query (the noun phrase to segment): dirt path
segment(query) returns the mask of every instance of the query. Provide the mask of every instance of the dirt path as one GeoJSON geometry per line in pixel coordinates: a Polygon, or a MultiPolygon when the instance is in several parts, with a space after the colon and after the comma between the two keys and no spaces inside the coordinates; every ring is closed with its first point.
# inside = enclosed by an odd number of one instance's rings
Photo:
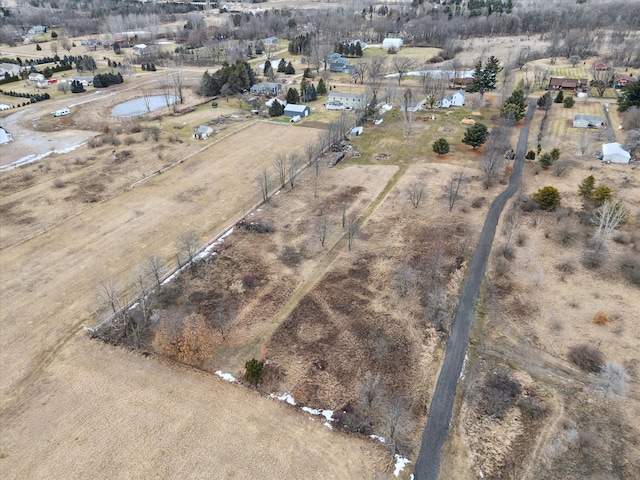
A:
{"type": "MultiPolygon", "coordinates": [[[[337,240],[325,256],[313,269],[307,278],[292,295],[287,302],[259,332],[253,339],[247,342],[237,349],[224,344],[219,346],[213,363],[224,361],[225,365],[219,365],[225,371],[234,372],[242,370],[247,359],[261,357],[261,352],[265,344],[278,327],[296,307],[302,299],[318,282],[340,254],[349,245],[346,233],[337,240]]],[[[408,166],[402,164],[381,191],[358,219],[358,228],[362,227],[373,214],[406,171],[408,166]]]]}

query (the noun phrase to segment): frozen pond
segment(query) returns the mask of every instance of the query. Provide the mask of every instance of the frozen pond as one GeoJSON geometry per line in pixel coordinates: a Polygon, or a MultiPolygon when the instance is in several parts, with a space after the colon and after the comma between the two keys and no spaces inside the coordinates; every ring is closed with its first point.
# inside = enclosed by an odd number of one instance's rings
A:
{"type": "Polygon", "coordinates": [[[166,96],[162,95],[154,95],[156,96],[143,97],[128,101],[118,105],[111,110],[111,115],[121,117],[129,117],[141,115],[166,107],[176,102],[177,97],[173,95],[166,96]]]}

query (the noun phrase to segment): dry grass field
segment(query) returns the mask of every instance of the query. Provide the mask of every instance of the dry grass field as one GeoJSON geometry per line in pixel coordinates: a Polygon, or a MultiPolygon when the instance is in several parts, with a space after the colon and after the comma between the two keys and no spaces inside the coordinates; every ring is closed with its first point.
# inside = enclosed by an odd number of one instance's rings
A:
{"type": "MultiPolygon", "coordinates": [[[[244,220],[270,225],[272,233],[256,233],[237,225],[206,262],[184,273],[160,290],[155,320],[141,338],[139,352],[89,339],[81,330],[105,317],[95,293],[101,281],[113,281],[128,299],[134,275],[149,254],[173,268],[180,234],[192,234],[200,246],[236,222],[260,200],[254,176],[281,154],[304,154],[305,145],[319,138],[323,124],[333,117],[316,103],[315,119],[297,124],[258,121],[238,101],[223,102],[216,111],[189,92],[180,115],[159,114],[138,120],[109,118],[104,112],[151,86],[162,72],[134,77],[118,89],[76,97],[59,93],[52,101],[1,118],[20,131],[2,165],[26,155],[29,137],[44,131],[37,148],[52,140],[52,149],[87,138],[91,144],[0,174],[0,370],[0,472],[4,478],[388,478],[394,465],[388,448],[377,441],[335,429],[388,436],[413,463],[446,342],[448,323],[491,198],[504,189],[500,181],[485,191],[478,162],[483,152],[462,145],[463,124],[476,107],[416,114],[407,139],[397,110],[386,113],[383,125],[365,126],[363,135],[349,140],[359,157],[348,157],[334,169],[304,170],[293,190],[287,186],[244,220]],[[211,323],[221,306],[235,312],[235,326],[225,338],[208,325],[208,342],[195,357],[177,356],[178,330],[199,317],[211,323]],[[219,369],[240,378],[250,357],[266,360],[265,374],[257,389],[229,384],[211,374],[219,369]],[[319,420],[265,396],[287,392],[301,405],[335,410],[333,432],[319,420]],[[450,211],[445,187],[458,171],[466,175],[460,198],[450,211]],[[211,124],[215,136],[201,143],[189,137],[198,124],[211,124]],[[449,139],[453,154],[439,157],[430,150],[433,139],[449,139]],[[407,192],[419,182],[426,186],[419,208],[412,207],[407,192]],[[341,222],[343,216],[359,222],[352,246],[341,222]],[[51,118],[51,109],[77,103],[69,117],[51,118]],[[324,247],[319,243],[317,225],[326,218],[330,227],[324,247]]],[[[446,479],[635,478],[640,470],[640,423],[638,289],[627,277],[640,248],[638,172],[626,166],[606,165],[579,150],[580,132],[570,126],[575,113],[602,115],[602,101],[589,99],[568,110],[554,104],[540,144],[545,151],[558,146],[567,170],[543,170],[534,162],[527,162],[520,197],[512,201],[519,213],[511,249],[505,249],[508,222],[503,215],[481,298],[441,474],[446,479]],[[594,229],[576,185],[589,174],[610,187],[631,212],[626,224],[606,243],[604,252],[595,262],[586,247],[594,229]],[[629,372],[626,396],[610,397],[600,375],[585,373],[569,360],[570,349],[583,342],[629,372]],[[556,213],[524,208],[526,197],[544,185],[556,185],[563,197],[556,213]],[[519,388],[501,415],[490,415],[491,379],[497,374],[509,388],[519,388]]],[[[546,41],[521,37],[505,39],[488,38],[465,45],[459,59],[470,67],[481,54],[495,54],[504,62],[523,46],[543,50],[546,41]]],[[[478,120],[491,126],[498,112],[499,94],[486,94],[478,120]]],[[[404,49],[421,66],[432,54],[431,49],[404,49]]],[[[325,75],[331,85],[349,89],[346,76],[325,75]]],[[[531,126],[529,149],[535,149],[541,113],[531,126]]],[[[603,133],[589,131],[591,153],[599,149],[603,133]]],[[[186,81],[195,85],[202,71],[185,68],[186,81]]],[[[403,80],[402,88],[420,89],[417,78],[403,80]]],[[[611,108],[612,125],[621,123],[618,114],[611,108]]],[[[31,46],[15,47],[24,55],[31,46]]]]}

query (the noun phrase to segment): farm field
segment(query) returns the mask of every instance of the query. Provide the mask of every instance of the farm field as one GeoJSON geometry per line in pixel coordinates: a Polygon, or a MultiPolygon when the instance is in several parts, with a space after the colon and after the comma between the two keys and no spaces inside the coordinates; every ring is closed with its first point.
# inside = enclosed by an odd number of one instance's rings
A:
{"type": "MultiPolygon", "coordinates": [[[[326,96],[309,103],[312,116],[294,124],[285,117],[266,119],[250,93],[202,98],[196,92],[205,69],[216,70],[214,63],[176,49],[177,44],[162,41],[161,48],[173,58],[153,73],[134,68],[123,84],[75,95],[49,88],[52,99],[0,113],[0,122],[15,138],[0,149],[0,475],[4,478],[211,478],[410,479],[459,296],[489,206],[507,182],[513,166],[501,151],[516,147],[521,123],[509,129],[496,151],[491,142],[473,149],[461,142],[470,120],[493,127],[499,122],[500,106],[513,87],[543,66],[557,76],[590,77],[591,56],[572,67],[566,57],[541,58],[553,39],[548,33],[456,40],[455,69],[472,69],[479,58],[493,55],[507,65],[525,48],[538,60],[498,73],[497,90],[467,95],[465,107],[419,111],[409,117],[397,104],[408,88],[416,102],[425,97],[419,76],[381,79],[377,97],[394,108],[364,120],[360,136],[347,134],[357,114],[325,110],[326,96]],[[133,118],[112,117],[110,109],[125,101],[168,94],[162,82],[180,69],[184,90],[180,104],[133,118]],[[483,162],[492,150],[499,164],[493,181],[486,180],[483,162]],[[262,361],[262,376],[254,383],[245,373],[250,358],[262,361]],[[449,154],[435,155],[431,144],[441,137],[449,142],[449,154]],[[191,137],[200,124],[212,127],[212,136],[202,141],[191,137]],[[268,202],[260,190],[263,171],[269,175],[268,202]],[[334,169],[326,163],[340,151],[347,155],[334,169]],[[53,118],[52,110],[70,107],[70,115],[53,118]],[[195,253],[212,240],[207,257],[195,253]],[[12,169],[17,159],[35,161],[12,169]]],[[[608,135],[625,142],[613,89],[602,98],[577,98],[573,109],[553,104],[542,126],[543,111],[535,112],[526,150],[560,149],[560,161],[544,170],[537,161],[526,161],[521,189],[503,212],[480,296],[440,473],[440,479],[634,479],[640,471],[640,347],[638,277],[640,270],[640,183],[635,165],[604,165],[593,156],[608,135]],[[579,195],[577,186],[590,174],[630,211],[600,250],[594,251],[596,201],[579,195]],[[612,130],[578,130],[570,125],[575,114],[603,116],[608,109],[612,130]],[[562,200],[554,211],[542,211],[531,197],[540,187],[557,186],[562,200]],[[600,359],[585,368],[585,352],[600,359]]],[[[281,26],[274,10],[267,21],[211,10],[202,13],[205,24],[223,26],[202,48],[220,48],[231,62],[244,57],[259,28],[273,28],[279,38],[272,60],[291,60],[297,74],[275,76],[285,90],[298,88],[311,54],[289,55],[285,38],[308,29],[313,20],[289,11],[281,26]]],[[[412,70],[452,67],[453,63],[429,64],[439,48],[406,46],[393,55],[375,45],[365,50],[362,62],[375,55],[385,58],[385,75],[394,73],[393,59],[410,57],[412,70]]],[[[0,56],[52,56],[50,33],[38,36],[42,51],[34,43],[0,48],[0,56]]],[[[349,75],[317,71],[330,90],[369,93],[370,88],[349,75]]],[[[89,51],[78,36],[70,54],[94,54],[100,72],[109,71],[106,58],[123,60],[133,52],[89,51]]],[[[352,15],[344,2],[273,0],[267,8],[345,7],[338,14],[352,15]]],[[[163,28],[183,46],[199,38],[184,36],[186,15],[175,15],[163,28]]],[[[621,40],[610,31],[597,32],[602,54],[621,40]]],[[[386,18],[373,16],[362,39],[396,17],[396,10],[386,18]]],[[[10,84],[21,93],[36,93],[35,86],[24,81],[10,84]]],[[[263,56],[249,61],[262,81],[263,56]]],[[[18,103],[17,97],[0,95],[0,103],[18,103]]],[[[89,38],[114,41],[106,32],[89,38]]]]}

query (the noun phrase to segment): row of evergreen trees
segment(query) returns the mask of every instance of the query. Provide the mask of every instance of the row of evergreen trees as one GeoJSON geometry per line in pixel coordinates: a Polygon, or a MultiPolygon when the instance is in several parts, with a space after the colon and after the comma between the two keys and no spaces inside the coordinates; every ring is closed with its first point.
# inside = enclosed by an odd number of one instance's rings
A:
{"type": "Polygon", "coordinates": [[[344,56],[357,57],[363,57],[363,50],[359,41],[355,43],[342,42],[335,44],[334,52],[344,56]]]}
{"type": "Polygon", "coordinates": [[[100,74],[94,76],[93,80],[93,84],[94,88],[106,88],[112,85],[123,83],[123,76],[119,73],[114,74],[110,73],[100,74]]]}
{"type": "Polygon", "coordinates": [[[220,69],[212,74],[207,71],[204,73],[200,83],[199,93],[204,96],[214,96],[222,94],[220,93],[229,94],[238,93],[248,89],[256,83],[256,77],[250,65],[245,61],[238,60],[233,64],[224,63],[220,69]]]}

